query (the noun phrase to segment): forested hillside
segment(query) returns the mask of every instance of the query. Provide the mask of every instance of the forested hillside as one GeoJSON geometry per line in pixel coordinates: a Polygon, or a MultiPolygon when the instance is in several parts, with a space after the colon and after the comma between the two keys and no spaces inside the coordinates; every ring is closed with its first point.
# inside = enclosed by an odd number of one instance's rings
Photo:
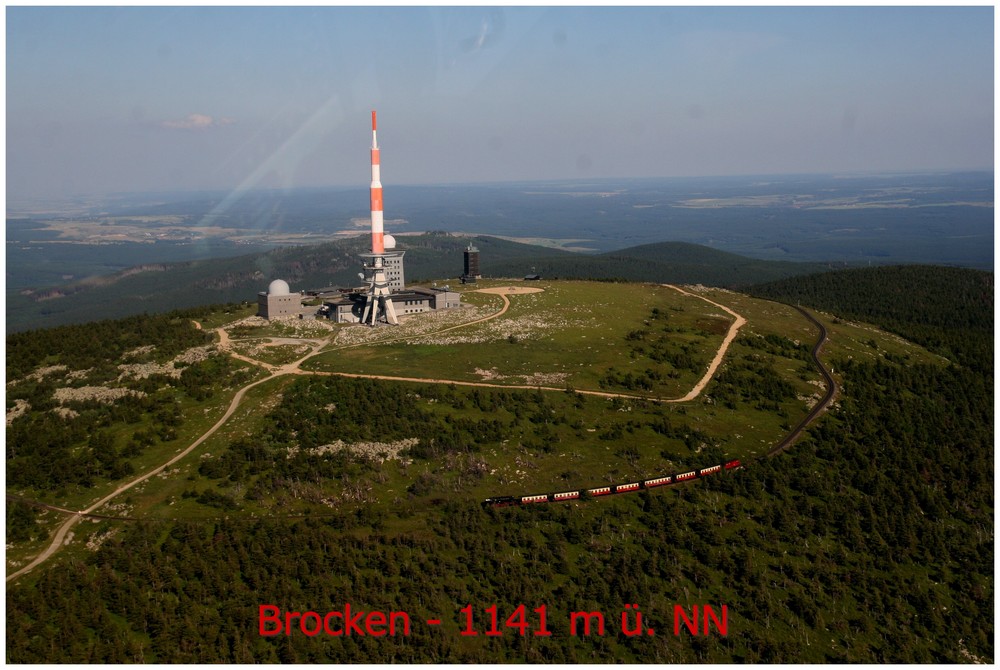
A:
{"type": "MultiPolygon", "coordinates": [[[[259,291],[266,291],[271,280],[279,278],[287,280],[294,292],[334,285],[353,286],[358,285],[361,262],[357,255],[365,250],[370,238],[357,237],[311,246],[288,247],[251,255],[176,263],[146,264],[114,275],[94,278],[69,285],[28,292],[7,293],[7,332],[134,315],[223,303],[254,302],[259,291]]],[[[489,237],[464,238],[441,234],[400,237],[399,248],[406,250],[405,271],[407,280],[457,278],[463,271],[463,251],[471,241],[482,250],[484,272],[491,272],[491,264],[500,259],[513,261],[543,252],[555,255],[571,254],[489,237]]]]}
{"type": "MultiPolygon", "coordinates": [[[[13,662],[479,662],[869,662],[961,662],[994,661],[993,356],[980,347],[993,302],[991,281],[981,300],[970,300],[964,327],[949,326],[949,301],[929,294],[923,311],[892,310],[885,302],[899,299],[892,291],[873,291],[867,299],[904,336],[935,323],[939,346],[962,365],[918,365],[901,356],[883,356],[870,363],[844,359],[830,360],[843,384],[838,404],[791,449],[775,458],[752,461],[744,470],[670,488],[600,500],[483,510],[476,501],[453,496],[438,480],[416,479],[412,490],[396,492],[390,506],[365,503],[379,497],[379,461],[338,458],[324,459],[322,473],[309,471],[307,458],[279,450],[293,435],[323,441],[344,428],[287,403],[273,409],[260,439],[235,440],[204,475],[247,496],[292,495],[332,480],[355,485],[359,497],[308,519],[241,515],[238,501],[206,496],[204,504],[220,508],[216,518],[103,523],[100,547],[17,581],[7,593],[7,660],[13,662]],[[341,609],[346,602],[358,610],[407,610],[415,621],[410,636],[384,637],[260,636],[257,616],[261,603],[296,611],[341,609]],[[728,635],[673,636],[674,603],[728,605],[728,635]],[[609,623],[606,634],[572,635],[566,622],[573,611],[604,612],[609,623]],[[653,635],[625,636],[619,622],[627,604],[638,604],[653,635]],[[502,624],[520,603],[528,608],[527,636],[502,624]],[[461,636],[464,606],[473,605],[480,636],[461,636]],[[534,608],[545,605],[551,636],[535,636],[534,608]],[[501,635],[487,637],[485,608],[497,604],[501,635]],[[251,475],[269,484],[263,488],[243,486],[251,475]],[[432,617],[442,618],[442,626],[424,625],[432,617]]],[[[393,414],[409,418],[420,389],[381,382],[323,384],[302,380],[323,407],[345,406],[353,417],[377,416],[388,397],[394,399],[393,414]]],[[[474,476],[475,451],[444,440],[442,451],[410,454],[417,463],[436,462],[447,476],[474,476]]],[[[438,392],[455,404],[489,401],[487,394],[447,387],[438,392]]],[[[547,431],[552,413],[522,408],[524,419],[547,431]]],[[[725,397],[725,377],[709,385],[708,397],[725,397]]],[[[460,414],[448,421],[457,429],[477,429],[460,414]]],[[[881,281],[891,288],[900,275],[889,273],[881,281]]],[[[508,401],[517,408],[533,393],[508,401]]]]}
{"type": "Polygon", "coordinates": [[[994,312],[994,274],[984,271],[937,266],[909,265],[851,269],[805,276],[752,286],[747,290],[751,295],[810,306],[845,317],[875,323],[975,369],[982,369],[992,375],[994,312]]]}
{"type": "Polygon", "coordinates": [[[957,662],[993,658],[993,594],[991,404],[985,381],[966,370],[925,367],[912,369],[891,365],[846,366],[843,407],[785,456],[753,464],[744,472],[670,490],[596,502],[484,511],[473,501],[457,501],[427,509],[402,500],[393,514],[358,506],[312,520],[230,518],[204,522],[145,522],[127,526],[88,559],[44,572],[34,585],[8,589],[7,653],[10,661],[307,662],[957,662]],[[357,608],[409,611],[416,620],[438,616],[447,623],[438,629],[417,625],[408,638],[261,637],[257,632],[257,606],[270,602],[295,612],[339,607],[347,601],[357,608]],[[511,628],[498,638],[461,638],[459,609],[471,603],[479,610],[495,603],[506,614],[522,603],[547,606],[553,637],[521,637],[511,628]],[[672,637],[671,604],[728,604],[728,636],[672,637]],[[604,611],[615,625],[605,636],[573,637],[565,626],[570,611],[604,611]],[[639,603],[657,637],[628,638],[614,631],[624,603],[639,603]]]}
{"type": "MultiPolygon", "coordinates": [[[[184,311],[124,318],[7,335],[6,347],[7,376],[6,483],[8,490],[40,495],[117,480],[135,472],[134,460],[154,445],[176,443],[181,427],[191,418],[192,405],[213,395],[222,381],[232,376],[234,382],[252,376],[242,365],[214,351],[212,334],[196,328],[191,320],[212,312],[217,306],[184,311]]],[[[13,536],[20,539],[31,533],[30,510],[12,504],[8,509],[8,538],[12,519],[19,529],[13,536]]]]}

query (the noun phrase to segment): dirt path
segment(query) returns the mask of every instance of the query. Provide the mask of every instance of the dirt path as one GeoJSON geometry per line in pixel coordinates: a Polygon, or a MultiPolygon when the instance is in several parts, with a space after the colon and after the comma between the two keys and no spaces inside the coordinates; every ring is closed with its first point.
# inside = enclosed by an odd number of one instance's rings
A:
{"type": "Polygon", "coordinates": [[[494,291],[483,290],[478,292],[491,292],[500,296],[503,302],[503,306],[499,311],[487,316],[470,322],[461,324],[440,330],[428,335],[435,335],[457,329],[485,322],[499,317],[506,313],[510,306],[510,301],[505,293],[497,293],[494,291]]]}
{"type": "MultiPolygon", "coordinates": [[[[662,399],[644,395],[574,389],[575,392],[585,395],[610,398],[641,399],[674,404],[688,402],[696,398],[710,382],[736,337],[740,328],[746,324],[746,319],[731,309],[700,295],[686,291],[674,285],[664,284],[663,286],[673,289],[684,295],[702,300],[730,314],[734,319],[723,341],[703,376],[688,393],[679,398],[662,399]]],[[[537,390],[553,392],[567,391],[566,387],[553,387],[534,385],[497,384],[491,383],[428,378],[420,378],[352,373],[300,371],[296,369],[295,374],[312,374],[324,376],[337,376],[395,381],[443,384],[453,384],[459,386],[506,389],[537,390]]],[[[506,312],[510,304],[506,292],[531,293],[541,291],[537,288],[501,288],[483,289],[478,292],[497,294],[504,300],[504,306],[500,311],[488,317],[442,330],[432,334],[445,332],[495,318],[506,312]]]]}
{"type": "MultiPolygon", "coordinates": [[[[496,312],[478,319],[428,333],[403,335],[399,337],[370,342],[362,342],[336,346],[327,351],[337,351],[350,348],[366,346],[373,346],[403,341],[418,337],[429,337],[434,336],[457,329],[481,323],[500,317],[507,312],[510,306],[510,301],[504,293],[500,293],[495,289],[484,289],[476,292],[489,293],[499,295],[503,302],[502,308],[496,312]]],[[[312,374],[314,373],[298,371],[297,374],[312,374]]],[[[542,289],[534,289],[539,292],[542,289]]]]}
{"type": "MultiPolygon", "coordinates": [[[[297,374],[323,376],[337,376],[351,378],[437,384],[446,384],[460,386],[503,389],[536,390],[551,392],[566,392],[568,387],[553,387],[534,385],[501,384],[443,379],[406,377],[352,373],[307,371],[298,371],[297,374]]],[[[679,402],[679,400],[659,399],[648,396],[596,391],[573,389],[573,392],[588,395],[611,398],[623,398],[640,399],[664,402],[679,402]]]]}
{"type": "Polygon", "coordinates": [[[117,496],[156,475],[182,459],[200,445],[226,423],[235,411],[248,390],[271,379],[275,375],[271,375],[243,387],[237,392],[223,416],[208,430],[186,448],[163,464],[141,476],[130,481],[100,499],[85,509],[77,512],[59,528],[51,544],[29,564],[8,576],[5,581],[10,581],[26,573],[46,560],[62,546],[64,539],[74,525],[84,517],[80,516],[90,514],[117,496]]]}
{"type": "MultiPolygon", "coordinates": [[[[564,392],[566,388],[546,387],[534,385],[504,385],[479,382],[342,373],[302,371],[299,366],[308,359],[319,354],[326,340],[301,340],[313,345],[311,351],[296,361],[280,366],[269,364],[238,354],[232,350],[232,343],[224,327],[215,330],[220,336],[219,348],[234,358],[259,366],[270,372],[268,376],[251,383],[237,391],[224,415],[206,432],[164,464],[119,487],[85,509],[74,513],[57,531],[51,544],[30,563],[7,577],[8,582],[28,572],[50,558],[64,543],[68,543],[67,536],[74,525],[83,518],[119,495],[165,470],[189,454],[222,427],[235,412],[247,391],[278,376],[289,374],[323,375],[425,383],[450,384],[465,386],[564,392]]],[[[665,285],[685,295],[701,299],[729,313],[735,319],[721,346],[703,378],[683,398],[659,400],[663,402],[674,403],[687,402],[697,397],[709,382],[720,364],[740,327],[746,323],[745,319],[732,310],[702,296],[690,293],[672,285],[665,285]]],[[[505,289],[487,289],[480,291],[499,295],[503,301],[503,308],[486,317],[431,333],[438,334],[484,322],[502,316],[511,305],[505,289]]],[[[648,396],[581,390],[577,393],[602,397],[658,400],[648,396]]],[[[531,293],[541,289],[519,289],[513,293],[531,293]]],[[[373,343],[359,343],[342,347],[364,346],[373,343]]],[[[410,335],[399,339],[409,339],[410,335]]]]}
{"type": "Polygon", "coordinates": [[[705,375],[692,389],[689,393],[679,399],[666,401],[680,403],[692,400],[699,395],[711,380],[733,341],[735,340],[739,330],[746,322],[745,318],[729,308],[702,296],[685,291],[674,285],[664,285],[690,297],[695,297],[705,301],[723,310],[735,318],[715,356],[709,365],[705,375]]]}
{"type": "Polygon", "coordinates": [[[229,336],[224,327],[218,327],[215,331],[219,336],[220,340],[218,346],[218,348],[234,358],[245,362],[265,368],[273,373],[277,370],[278,366],[254,359],[234,351],[232,345],[232,341],[229,336]]]}
{"type": "MultiPolygon", "coordinates": [[[[802,420],[797,426],[788,433],[784,439],[764,455],[754,460],[772,457],[781,453],[793,444],[801,434],[821,413],[825,411],[837,396],[839,389],[831,372],[823,364],[819,357],[821,351],[828,338],[827,329],[818,319],[801,307],[796,305],[791,305],[819,329],[817,340],[811,352],[812,359],[826,381],[827,391],[825,396],[802,420]]],[[[501,499],[505,501],[494,503],[501,507],[508,504],[522,504],[521,499],[524,493],[512,496],[508,495],[490,498],[486,501],[501,499]],[[510,503],[506,501],[515,501],[510,503]]],[[[579,495],[584,495],[588,490],[597,487],[585,487],[579,490],[579,495]]],[[[676,475],[671,475],[673,484],[677,485],[676,475]]],[[[645,482],[640,478],[640,487],[646,488],[645,482]]],[[[637,492],[642,488],[628,489],[629,492],[637,492]]],[[[618,490],[619,483],[614,490],[615,494],[623,492],[618,490]]],[[[697,481],[697,479],[691,479],[681,484],[697,481]]],[[[606,486],[607,482],[603,482],[597,486],[606,486]]],[[[558,495],[554,492],[545,495],[549,496],[558,495]]],[[[658,474],[652,476],[657,477],[662,476],[658,474]]],[[[539,495],[532,492],[532,496],[539,495]]],[[[739,467],[739,461],[735,462],[739,467]]],[[[703,476],[699,473],[699,479],[703,476]]]]}

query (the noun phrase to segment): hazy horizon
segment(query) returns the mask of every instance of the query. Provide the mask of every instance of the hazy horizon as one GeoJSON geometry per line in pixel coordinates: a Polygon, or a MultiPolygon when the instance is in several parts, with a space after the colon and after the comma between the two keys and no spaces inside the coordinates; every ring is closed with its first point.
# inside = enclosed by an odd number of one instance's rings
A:
{"type": "MultiPolygon", "coordinates": [[[[387,190],[398,187],[442,188],[481,187],[515,187],[519,185],[554,185],[563,184],[579,186],[592,182],[611,183],[642,182],[662,183],[687,181],[692,182],[715,180],[721,181],[745,179],[853,179],[959,175],[963,174],[994,173],[992,168],[899,170],[810,172],[656,176],[625,176],[492,180],[486,181],[412,182],[393,183],[387,190]]],[[[8,217],[13,205],[23,202],[74,200],[86,198],[103,198],[153,196],[176,196],[180,198],[199,195],[228,195],[239,189],[223,188],[195,188],[190,189],[115,191],[76,193],[62,195],[14,196],[7,194],[8,217]]],[[[370,187],[366,184],[333,184],[299,185],[286,187],[274,186],[255,186],[238,190],[248,194],[259,192],[275,192],[320,191],[324,190],[368,192],[370,187]]]]}
{"type": "Polygon", "coordinates": [[[575,180],[991,171],[993,167],[993,7],[737,7],[713,8],[671,7],[391,7],[11,7],[7,9],[7,198],[15,200],[97,194],[367,186],[370,109],[378,109],[384,184],[426,186],[575,180]]]}
{"type": "MultiPolygon", "coordinates": [[[[682,241],[767,260],[870,262],[931,262],[992,269],[994,240],[994,175],[992,171],[814,175],[579,179],[448,185],[394,185],[386,191],[386,230],[397,236],[429,231],[490,235],[569,250],[600,252],[663,241],[682,241]]],[[[8,201],[8,287],[65,282],[66,275],[111,272],[131,264],[244,253],[279,246],[308,244],[366,234],[370,223],[368,186],[158,192],[8,201]],[[66,263],[89,258],[100,261],[72,270],[66,263]]]]}

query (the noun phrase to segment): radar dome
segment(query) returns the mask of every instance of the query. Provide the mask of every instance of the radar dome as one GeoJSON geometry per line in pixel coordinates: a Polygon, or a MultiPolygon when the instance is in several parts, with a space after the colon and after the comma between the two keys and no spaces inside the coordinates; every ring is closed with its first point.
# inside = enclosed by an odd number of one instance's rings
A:
{"type": "Polygon", "coordinates": [[[288,283],[280,279],[276,279],[270,283],[268,290],[268,295],[277,296],[290,295],[290,289],[288,283]]]}
{"type": "Polygon", "coordinates": [[[383,239],[383,244],[385,249],[394,249],[396,246],[396,240],[392,235],[386,234],[383,239]]]}

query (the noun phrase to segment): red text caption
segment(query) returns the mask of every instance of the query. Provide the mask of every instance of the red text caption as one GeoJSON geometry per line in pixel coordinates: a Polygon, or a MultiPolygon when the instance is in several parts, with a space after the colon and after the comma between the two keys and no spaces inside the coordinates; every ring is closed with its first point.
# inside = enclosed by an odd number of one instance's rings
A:
{"type": "MultiPolygon", "coordinates": [[[[405,611],[370,611],[354,608],[348,603],[340,610],[332,610],[324,613],[285,611],[274,605],[259,605],[258,628],[260,636],[290,636],[298,632],[309,637],[324,635],[333,637],[352,636],[410,636],[412,628],[411,616],[405,611]]],[[[546,637],[553,635],[546,605],[530,608],[522,603],[506,613],[495,605],[477,609],[470,604],[460,609],[456,620],[460,635],[496,637],[507,635],[546,637]]],[[[563,623],[563,630],[571,636],[588,637],[619,633],[628,637],[656,635],[655,630],[645,622],[645,616],[636,604],[624,605],[619,617],[609,616],[600,611],[572,611],[563,623]]],[[[685,632],[692,636],[707,636],[714,630],[722,636],[728,635],[728,606],[694,605],[687,607],[678,604],[673,606],[673,634],[678,637],[685,632]]],[[[428,627],[441,626],[441,619],[424,619],[428,627]]]]}

